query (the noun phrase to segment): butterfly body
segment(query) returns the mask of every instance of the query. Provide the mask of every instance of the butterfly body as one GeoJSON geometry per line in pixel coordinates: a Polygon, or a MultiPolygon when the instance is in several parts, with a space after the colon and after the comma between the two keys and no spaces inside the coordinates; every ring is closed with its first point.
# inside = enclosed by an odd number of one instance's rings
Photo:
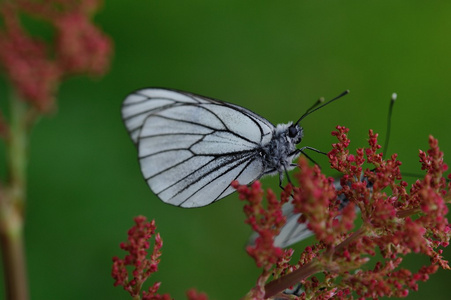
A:
{"type": "Polygon", "coordinates": [[[277,173],[281,176],[280,179],[281,181],[283,173],[294,168],[292,161],[299,156],[300,152],[296,147],[297,144],[301,142],[303,135],[303,130],[301,126],[289,124],[281,124],[277,125],[274,131],[273,136],[270,142],[262,147],[261,152],[262,153],[265,170],[265,174],[272,174],[277,173]]]}

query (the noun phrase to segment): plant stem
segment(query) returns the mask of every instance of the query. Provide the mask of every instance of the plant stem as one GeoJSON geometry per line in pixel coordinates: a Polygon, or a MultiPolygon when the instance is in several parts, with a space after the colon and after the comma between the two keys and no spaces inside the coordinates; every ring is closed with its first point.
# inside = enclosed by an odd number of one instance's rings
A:
{"type": "Polygon", "coordinates": [[[365,235],[366,234],[366,230],[365,226],[363,226],[358,229],[358,230],[354,232],[347,238],[342,242],[334,249],[334,253],[338,253],[340,252],[350,244],[358,239],[359,239],[365,235]]]}
{"type": "Polygon", "coordinates": [[[23,237],[22,232],[23,232],[22,228],[12,228],[10,233],[1,232],[1,241],[4,272],[5,281],[6,299],[13,300],[24,300],[28,299],[28,289],[25,258],[23,237]]]}
{"type": "Polygon", "coordinates": [[[27,105],[15,95],[11,95],[10,102],[10,126],[6,142],[7,180],[6,184],[0,192],[0,242],[1,242],[6,294],[6,299],[13,300],[25,300],[29,298],[26,265],[23,230],[24,224],[24,210],[26,194],[26,175],[27,153],[28,134],[27,117],[27,105]]]}
{"type": "Polygon", "coordinates": [[[285,289],[298,283],[302,280],[316,273],[321,272],[322,267],[318,262],[313,261],[306,264],[300,268],[290,273],[268,283],[265,287],[265,298],[269,298],[277,294],[285,289]]]}

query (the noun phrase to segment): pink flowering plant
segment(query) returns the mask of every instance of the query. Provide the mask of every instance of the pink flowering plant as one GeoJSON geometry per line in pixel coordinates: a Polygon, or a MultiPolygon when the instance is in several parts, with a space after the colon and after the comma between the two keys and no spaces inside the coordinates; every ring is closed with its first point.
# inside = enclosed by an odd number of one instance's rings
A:
{"type": "MultiPolygon", "coordinates": [[[[156,231],[155,220],[148,222],[144,216],[139,216],[134,218],[135,224],[128,232],[128,241],[120,244],[120,248],[128,253],[122,260],[118,257],[113,257],[112,277],[115,281],[113,286],[122,286],[130,295],[132,299],[155,300],[169,300],[173,298],[168,294],[158,294],[158,290],[161,284],[160,282],[156,282],[146,290],[143,286],[144,282],[154,273],[158,270],[158,266],[160,259],[163,242],[160,236],[156,231]],[[151,250],[149,239],[155,239],[151,250]]],[[[208,300],[207,296],[203,293],[199,293],[195,289],[187,290],[187,298],[191,300],[208,300]]]]}
{"type": "MultiPolygon", "coordinates": [[[[255,285],[243,299],[340,299],[392,297],[407,297],[410,290],[418,291],[418,283],[426,280],[440,268],[450,269],[448,262],[442,256],[442,248],[448,247],[451,234],[446,215],[448,211],[447,205],[451,202],[450,184],[443,174],[448,170],[436,139],[429,137],[429,151],[419,153],[421,168],[427,172],[423,179],[418,179],[407,192],[407,183],[402,179],[396,154],[384,161],[376,135],[370,130],[368,148],[356,150],[356,154],[349,154],[348,128],[337,126],[337,130],[332,133],[338,140],[328,155],[332,168],[342,173],[340,190],[335,189],[332,178],[327,178],[317,166],[310,167],[304,158],[299,160],[299,172],[296,176],[296,185],[289,184],[278,199],[273,191],[268,190],[264,202],[264,192],[259,181],[249,186],[240,185],[236,182],[232,183],[244,201],[245,222],[258,234],[254,244],[245,249],[262,271],[255,285]],[[294,212],[302,214],[297,222],[306,223],[318,242],[305,248],[298,261],[293,257],[294,249],[284,249],[274,246],[274,240],[286,222],[281,207],[290,200],[294,207],[294,212]],[[427,255],[431,262],[414,272],[402,266],[403,258],[410,253],[427,255]],[[298,296],[282,293],[288,288],[296,287],[300,283],[302,288],[298,296]],[[349,200],[349,204],[343,207],[338,199],[341,194],[349,200]],[[357,217],[361,219],[359,227],[355,227],[357,217]],[[376,260],[377,252],[382,259],[376,260]]],[[[158,234],[149,263],[135,264],[134,278],[127,282],[123,260],[113,259],[113,276],[118,284],[130,292],[130,283],[141,286],[143,275],[156,270],[155,251],[160,251],[161,245],[158,234]],[[155,266],[142,269],[139,274],[135,273],[142,265],[155,266]]],[[[153,294],[152,298],[141,299],[165,299],[166,295],[155,295],[158,282],[145,295],[153,294]]],[[[189,299],[206,299],[206,295],[191,290],[188,294],[189,299]]],[[[129,262],[137,262],[138,254],[129,262]]],[[[131,246],[120,245],[127,250],[131,246]]],[[[141,243],[147,249],[149,244],[141,243]]]]}
{"type": "MultiPolygon", "coordinates": [[[[142,216],[135,217],[135,225],[128,232],[128,241],[120,244],[120,248],[128,252],[124,259],[120,259],[117,257],[113,257],[113,264],[112,275],[115,280],[114,286],[121,285],[131,295],[133,299],[140,299],[142,285],[150,275],[158,270],[159,258],[161,254],[160,248],[164,245],[159,233],[155,234],[156,227],[154,220],[147,222],[146,218],[142,216]],[[155,242],[149,258],[147,257],[150,244],[148,240],[154,237],[155,242]],[[129,272],[126,266],[133,266],[131,273],[133,277],[129,279],[129,272]]],[[[157,292],[161,283],[157,282],[146,291],[142,291],[142,299],[171,299],[169,295],[158,295],[157,292]]]]}
{"type": "Polygon", "coordinates": [[[50,0],[46,1],[16,0],[14,1],[1,1],[0,6],[1,23],[0,28],[0,69],[10,86],[8,107],[9,112],[0,111],[0,138],[5,142],[6,156],[6,178],[0,182],[0,236],[4,268],[6,299],[29,299],[24,251],[23,232],[26,198],[26,167],[28,159],[28,143],[31,130],[41,116],[56,110],[57,90],[62,81],[70,76],[84,74],[95,76],[103,75],[108,69],[112,51],[112,42],[92,21],[92,17],[101,5],[102,0],[50,0]],[[45,39],[32,34],[23,23],[24,17],[46,25],[52,29],[53,38],[45,39]]]}
{"type": "MultiPolygon", "coordinates": [[[[450,269],[448,262],[442,256],[442,248],[449,245],[450,229],[446,215],[448,211],[446,204],[451,202],[450,185],[442,174],[448,169],[443,160],[443,153],[439,150],[437,139],[429,138],[430,149],[426,152],[420,151],[420,162],[426,174],[422,180],[417,180],[407,193],[407,183],[402,179],[396,154],[386,160],[382,160],[382,153],[378,153],[377,133],[369,132],[369,148],[356,150],[356,154],[350,154],[348,148],[350,142],[347,136],[348,129],[339,126],[333,134],[338,140],[328,155],[332,167],[343,174],[341,181],[342,190],[336,192],[332,179],[322,174],[318,166],[310,167],[304,159],[299,160],[300,173],[295,176],[299,185],[282,194],[281,203],[287,202],[291,193],[295,212],[303,214],[298,222],[306,222],[319,242],[305,249],[296,263],[289,264],[290,256],[294,253],[291,249],[283,251],[268,242],[276,236],[283,222],[270,222],[280,218],[280,207],[273,210],[272,205],[268,204],[269,217],[264,217],[264,222],[255,222],[261,208],[262,190],[258,181],[250,187],[236,185],[241,198],[246,200],[247,222],[251,224],[260,235],[254,246],[249,246],[247,250],[259,266],[265,261],[260,279],[245,298],[250,299],[260,299],[274,297],[286,289],[300,283],[304,291],[298,298],[303,299],[346,299],[351,298],[406,297],[410,290],[418,290],[418,281],[425,281],[440,268],[450,269]],[[404,257],[410,253],[421,253],[430,257],[430,263],[415,273],[400,266],[404,257]],[[340,210],[337,197],[343,193],[350,203],[340,210]],[[372,268],[367,266],[378,251],[384,257],[372,268]],[[362,224],[357,230],[354,225],[357,216],[355,207],[359,207],[362,224]],[[324,275],[322,281],[313,275],[320,273],[324,275]],[[361,179],[363,174],[372,185],[361,179]],[[371,164],[372,168],[364,168],[365,163],[371,164]]],[[[274,202],[272,192],[267,192],[268,203],[274,202]]]]}

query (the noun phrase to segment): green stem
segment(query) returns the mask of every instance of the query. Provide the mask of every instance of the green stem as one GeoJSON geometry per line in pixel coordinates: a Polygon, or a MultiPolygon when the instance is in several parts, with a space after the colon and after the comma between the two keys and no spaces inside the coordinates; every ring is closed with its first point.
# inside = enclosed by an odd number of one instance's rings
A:
{"type": "Polygon", "coordinates": [[[15,300],[25,300],[29,298],[28,291],[28,282],[27,277],[23,230],[24,224],[24,210],[26,195],[26,175],[27,153],[28,134],[27,105],[20,99],[12,94],[10,101],[10,126],[6,142],[7,180],[6,184],[0,192],[0,239],[2,250],[2,256],[4,268],[4,273],[6,293],[6,299],[15,300]]]}
{"type": "Polygon", "coordinates": [[[28,154],[27,147],[28,142],[27,109],[27,105],[20,99],[12,95],[10,104],[11,108],[11,113],[10,132],[8,138],[7,144],[8,178],[8,182],[11,189],[11,193],[13,198],[13,202],[18,206],[17,208],[23,211],[26,194],[25,192],[26,182],[26,167],[28,154]]]}

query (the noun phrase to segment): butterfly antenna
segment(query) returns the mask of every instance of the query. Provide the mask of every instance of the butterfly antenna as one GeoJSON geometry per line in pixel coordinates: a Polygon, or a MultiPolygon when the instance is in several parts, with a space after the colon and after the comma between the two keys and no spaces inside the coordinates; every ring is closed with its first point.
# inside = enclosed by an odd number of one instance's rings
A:
{"type": "Polygon", "coordinates": [[[306,113],[308,113],[326,100],[324,99],[326,98],[322,97],[318,99],[311,107],[307,109],[306,113]]]}
{"type": "Polygon", "coordinates": [[[304,113],[294,125],[298,125],[302,119],[303,119],[310,114],[329,104],[334,101],[346,95],[351,91],[347,90],[346,90],[338,96],[332,99],[321,105],[318,105],[322,102],[321,99],[323,98],[321,98],[311,107],[304,113]]]}
{"type": "Polygon", "coordinates": [[[383,150],[383,159],[385,159],[389,142],[391,131],[391,123],[393,107],[396,99],[397,99],[397,94],[395,93],[393,93],[391,99],[388,112],[387,123],[387,128],[383,150]]]}

